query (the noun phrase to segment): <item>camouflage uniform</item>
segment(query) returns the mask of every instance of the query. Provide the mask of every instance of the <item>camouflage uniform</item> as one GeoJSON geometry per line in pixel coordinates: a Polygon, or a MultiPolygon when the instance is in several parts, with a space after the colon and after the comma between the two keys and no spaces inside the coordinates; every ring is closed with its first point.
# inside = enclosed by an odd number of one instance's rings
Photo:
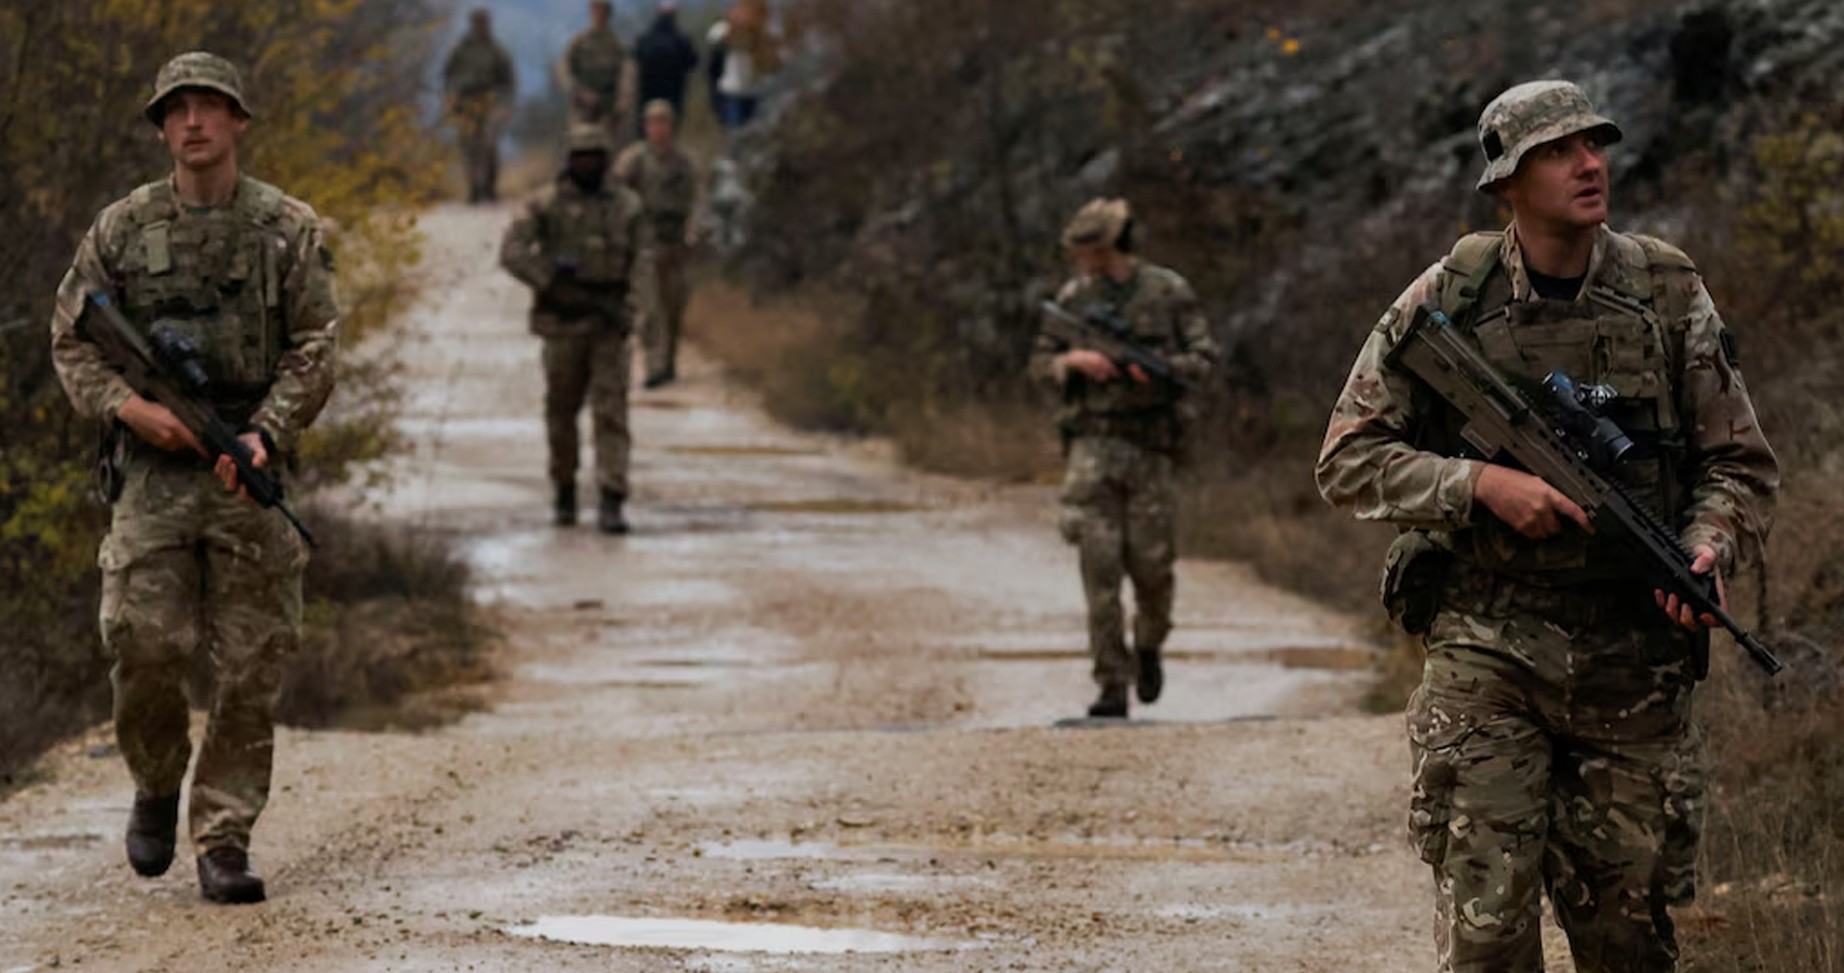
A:
{"type": "Polygon", "coordinates": [[[610,27],[592,27],[577,35],[569,44],[562,64],[571,108],[571,123],[587,123],[603,127],[617,144],[624,140],[620,123],[620,89],[627,56],[626,47],[619,35],[610,27]]]}
{"type": "MultiPolygon", "coordinates": [[[[1514,224],[1506,233],[1470,236],[1410,286],[1369,334],[1333,412],[1316,472],[1323,495],[1362,518],[1428,532],[1453,555],[1429,633],[1424,675],[1407,711],[1414,775],[1409,831],[1437,886],[1436,936],[1442,971],[1541,971],[1540,892],[1546,888],[1582,972],[1673,970],[1678,950],[1667,907],[1691,901],[1704,778],[1699,734],[1691,721],[1692,692],[1706,665],[1707,639],[1671,625],[1618,539],[1569,529],[1543,541],[1526,539],[1473,502],[1482,462],[1463,457],[1458,417],[1385,359],[1421,301],[1457,307],[1485,355],[1505,374],[1539,379],[1553,368],[1619,391],[1612,417],[1654,453],[1618,474],[1630,492],[1683,524],[1682,541],[1714,548],[1726,576],[1744,547],[1757,548],[1769,526],[1778,465],[1758,426],[1724,326],[1688,257],[1658,240],[1599,229],[1587,277],[1575,301],[1542,300],[1533,290],[1514,224]]],[[[1546,83],[1512,90],[1490,107],[1480,125],[1492,165],[1482,189],[1513,173],[1522,149],[1604,125],[1573,86],[1546,83]]]]}
{"type": "Polygon", "coordinates": [[[445,87],[450,103],[450,111],[462,147],[471,203],[496,199],[499,141],[514,99],[516,80],[510,56],[481,21],[476,21],[475,28],[461,40],[449,57],[444,68],[445,87]]]}
{"type": "MultiPolygon", "coordinates": [[[[1078,551],[1088,611],[1089,642],[1095,682],[1104,688],[1130,685],[1134,679],[1133,659],[1127,645],[1120,590],[1123,579],[1131,579],[1135,595],[1134,646],[1138,651],[1158,651],[1172,626],[1175,511],[1174,460],[1184,430],[1178,391],[1158,383],[1140,383],[1125,375],[1103,385],[1057,365],[1067,346],[1048,335],[1039,335],[1030,365],[1034,380],[1063,398],[1057,422],[1066,442],[1067,463],[1058,529],[1078,551]]],[[[1176,272],[1136,260],[1126,283],[1089,275],[1070,281],[1058,293],[1057,302],[1072,310],[1101,305],[1132,324],[1136,341],[1165,358],[1188,381],[1205,377],[1216,359],[1216,347],[1189,284],[1176,272]]]]}
{"type": "MultiPolygon", "coordinates": [[[[188,824],[197,849],[245,848],[269,793],[274,712],[282,663],[298,644],[306,549],[280,515],[227,494],[207,461],[193,454],[161,452],[112,422],[132,393],[125,381],[75,329],[90,291],[106,293],[135,326],[145,329],[162,319],[200,345],[220,416],[235,429],[262,430],[274,441],[279,466],[326,402],[333,388],[337,309],[331,259],[313,209],[254,179],[240,177],[229,203],[204,212],[182,204],[171,179],[145,185],[103,210],[81,241],[72,266],[60,285],[51,329],[54,366],[78,414],[113,424],[121,487],[98,559],[102,570],[101,629],[104,648],[113,659],[114,715],[120,749],[142,797],[159,798],[179,793],[191,753],[185,685],[189,659],[201,645],[213,661],[215,692],[192,783],[188,824]]],[[[229,66],[215,59],[190,66],[196,88],[201,70],[229,66]]]]}
{"type": "Polygon", "coordinates": [[[676,353],[689,292],[686,276],[689,249],[685,235],[695,201],[697,179],[690,159],[676,146],[664,152],[645,142],[627,147],[615,164],[616,177],[639,195],[647,214],[647,234],[637,278],[640,284],[641,332],[649,377],[668,378],[676,374],[676,353]]]}
{"type": "MultiPolygon", "coordinates": [[[[642,204],[632,191],[612,180],[591,195],[566,176],[528,202],[505,234],[501,252],[502,267],[535,292],[529,320],[532,332],[544,339],[543,360],[547,388],[545,405],[550,447],[550,477],[560,486],[574,483],[579,453],[577,419],[586,398],[592,412],[597,476],[602,489],[624,497],[627,493],[630,438],[628,412],[630,314],[628,291],[638,246],[643,239],[642,204]],[[559,306],[547,296],[566,267],[594,299],[586,306],[559,306]]],[[[579,126],[571,137],[576,146],[593,142],[606,151],[606,137],[596,127],[586,132],[579,126]]]]}

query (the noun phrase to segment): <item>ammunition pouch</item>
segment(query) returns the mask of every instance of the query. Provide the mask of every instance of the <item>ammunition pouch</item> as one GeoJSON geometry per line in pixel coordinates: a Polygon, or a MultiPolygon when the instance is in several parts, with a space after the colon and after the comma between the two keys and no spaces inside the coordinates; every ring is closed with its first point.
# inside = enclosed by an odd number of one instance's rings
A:
{"type": "Polygon", "coordinates": [[[1424,635],[1429,631],[1441,605],[1443,593],[1454,558],[1447,535],[1419,530],[1402,532],[1387,551],[1381,589],[1382,602],[1390,618],[1410,635],[1424,635]]]}
{"type": "Polygon", "coordinates": [[[106,506],[112,506],[121,497],[125,484],[125,469],[127,457],[128,440],[132,433],[118,421],[99,425],[98,452],[95,473],[95,483],[98,499],[106,506]]]}

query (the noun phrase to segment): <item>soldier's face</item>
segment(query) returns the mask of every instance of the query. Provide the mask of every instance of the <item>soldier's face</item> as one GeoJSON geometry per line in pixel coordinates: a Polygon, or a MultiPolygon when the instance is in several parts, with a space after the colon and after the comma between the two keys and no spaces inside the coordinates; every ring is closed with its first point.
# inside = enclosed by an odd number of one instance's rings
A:
{"type": "Polygon", "coordinates": [[[609,5],[601,3],[593,3],[590,7],[591,21],[594,26],[599,27],[606,26],[610,19],[612,9],[609,5]]]}
{"type": "Polygon", "coordinates": [[[176,164],[195,170],[216,167],[234,155],[236,140],[247,128],[248,120],[228,97],[214,91],[200,90],[182,90],[169,97],[165,105],[160,134],[176,164]]]}
{"type": "Polygon", "coordinates": [[[1540,145],[1525,154],[1516,173],[1504,185],[1504,195],[1521,222],[1539,222],[1574,228],[1592,228],[1608,221],[1610,201],[1610,175],[1605,145],[1599,132],[1583,132],[1540,145]]]}
{"type": "Polygon", "coordinates": [[[1069,260],[1078,273],[1084,275],[1100,275],[1109,269],[1111,248],[1097,245],[1071,245],[1066,248],[1069,260]]]}
{"type": "Polygon", "coordinates": [[[658,115],[650,115],[645,120],[645,128],[647,140],[653,145],[663,147],[670,145],[674,136],[675,122],[670,118],[658,115]]]}

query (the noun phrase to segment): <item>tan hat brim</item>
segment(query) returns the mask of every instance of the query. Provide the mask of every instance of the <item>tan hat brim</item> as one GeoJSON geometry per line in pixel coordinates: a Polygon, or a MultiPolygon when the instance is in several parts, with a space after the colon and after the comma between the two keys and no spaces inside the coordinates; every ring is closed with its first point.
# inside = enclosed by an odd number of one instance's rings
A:
{"type": "Polygon", "coordinates": [[[246,118],[254,118],[253,114],[237,92],[228,86],[211,81],[194,79],[160,88],[144,107],[144,116],[157,127],[162,125],[162,112],[160,107],[167,98],[180,91],[188,89],[207,90],[222,94],[228,98],[246,118]]]}
{"type": "Polygon", "coordinates": [[[1597,114],[1589,114],[1566,119],[1540,130],[1531,137],[1523,140],[1515,150],[1488,164],[1476,187],[1481,192],[1490,192],[1497,183],[1515,174],[1524,156],[1533,148],[1582,132],[1602,130],[1608,135],[1605,144],[1615,144],[1623,140],[1625,134],[1615,122],[1597,114]]]}

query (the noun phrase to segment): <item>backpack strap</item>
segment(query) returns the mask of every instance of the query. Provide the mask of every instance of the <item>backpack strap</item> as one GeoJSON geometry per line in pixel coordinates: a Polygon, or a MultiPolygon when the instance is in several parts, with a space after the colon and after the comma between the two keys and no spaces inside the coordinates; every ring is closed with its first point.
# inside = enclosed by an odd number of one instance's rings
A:
{"type": "Polygon", "coordinates": [[[1470,329],[1474,310],[1491,276],[1499,267],[1504,245],[1503,231],[1471,233],[1459,240],[1443,263],[1444,275],[1439,296],[1439,304],[1443,312],[1463,329],[1470,329]]]}

